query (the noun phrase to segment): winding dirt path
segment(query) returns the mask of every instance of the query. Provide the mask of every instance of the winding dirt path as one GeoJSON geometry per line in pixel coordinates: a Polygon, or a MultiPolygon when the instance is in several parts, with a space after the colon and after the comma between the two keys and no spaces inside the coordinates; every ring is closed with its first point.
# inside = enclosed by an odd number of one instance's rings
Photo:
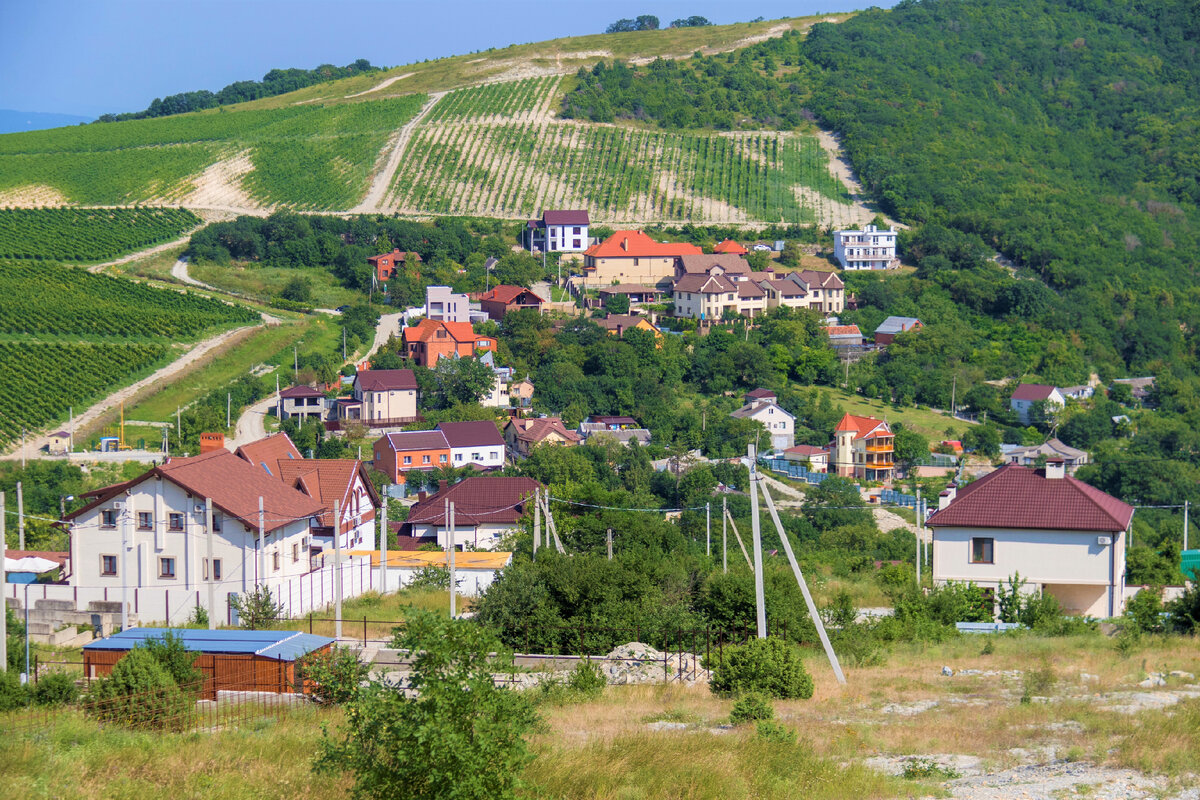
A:
{"type": "Polygon", "coordinates": [[[109,267],[126,263],[170,249],[187,243],[192,235],[209,223],[203,222],[176,239],[153,247],[135,252],[114,260],[89,266],[87,270],[93,273],[97,273],[109,267]]]}
{"type": "Polygon", "coordinates": [[[409,142],[415,129],[436,104],[447,93],[443,92],[430,93],[427,101],[417,114],[398,130],[393,140],[389,145],[390,151],[383,167],[376,172],[369,189],[362,202],[348,213],[373,213],[379,211],[409,142]]]}

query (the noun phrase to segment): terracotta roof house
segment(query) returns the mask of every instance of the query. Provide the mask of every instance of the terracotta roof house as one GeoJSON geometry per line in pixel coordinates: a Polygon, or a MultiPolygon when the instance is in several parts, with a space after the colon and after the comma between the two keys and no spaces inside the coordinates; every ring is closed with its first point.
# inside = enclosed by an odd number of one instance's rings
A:
{"type": "Polygon", "coordinates": [[[410,369],[393,369],[389,370],[365,370],[355,373],[353,385],[353,403],[338,403],[338,413],[345,419],[360,419],[366,426],[378,428],[404,425],[418,420],[417,402],[418,388],[414,372],[410,369]]]}
{"type": "Polygon", "coordinates": [[[1010,409],[1015,413],[1022,424],[1028,425],[1031,420],[1031,415],[1035,403],[1044,403],[1047,409],[1054,407],[1062,409],[1065,405],[1065,400],[1056,387],[1039,384],[1021,384],[1016,387],[1010,399],[1010,409]]]}
{"type": "Polygon", "coordinates": [[[489,420],[480,421],[450,422],[439,423],[437,429],[443,433],[451,451],[451,465],[459,468],[472,464],[481,469],[495,469],[504,466],[505,440],[495,423],[489,420]]]}
{"type": "Polygon", "coordinates": [[[450,446],[441,430],[409,431],[389,433],[377,440],[373,445],[373,467],[385,473],[393,483],[402,484],[406,482],[405,474],[412,470],[427,471],[448,466],[451,462],[450,446]]]}
{"type": "Polygon", "coordinates": [[[480,297],[480,307],[492,320],[501,321],[509,311],[524,309],[540,310],[544,300],[530,290],[518,286],[500,285],[495,287],[480,297]]]}
{"type": "Polygon", "coordinates": [[[412,327],[404,328],[403,339],[407,356],[421,366],[433,368],[439,358],[446,356],[470,357],[481,351],[495,351],[497,344],[494,338],[475,334],[471,325],[464,323],[457,323],[425,319],[412,327]]]}
{"type": "Polygon", "coordinates": [[[892,343],[897,335],[910,331],[918,330],[923,326],[920,320],[914,317],[889,316],[874,330],[874,340],[877,345],[887,345],[892,343]]]}
{"type": "Polygon", "coordinates": [[[386,282],[398,271],[406,266],[422,263],[421,256],[415,252],[406,252],[395,249],[389,253],[377,255],[367,259],[368,263],[375,271],[377,281],[386,282]]]}
{"type": "Polygon", "coordinates": [[[541,220],[530,220],[523,231],[523,245],[531,251],[562,252],[581,252],[588,246],[590,218],[587,210],[544,210],[541,220]]]}
{"type": "Polygon", "coordinates": [[[422,497],[411,509],[400,530],[402,536],[433,542],[444,548],[451,539],[456,549],[494,550],[504,536],[517,527],[526,510],[531,509],[534,494],[541,484],[528,477],[482,477],[468,477],[452,486],[443,485],[436,494],[422,497]],[[452,536],[448,519],[447,504],[453,502],[455,507],[455,517],[452,536]]]}
{"type": "Polygon", "coordinates": [[[871,481],[885,481],[890,479],[894,472],[894,436],[887,422],[876,418],[845,414],[835,428],[834,435],[833,465],[839,475],[871,481]]]}
{"type": "Polygon", "coordinates": [[[994,589],[1017,573],[1026,581],[1026,590],[1040,590],[1055,597],[1066,610],[1097,617],[1112,617],[1123,613],[1126,535],[1135,509],[1119,500],[1066,474],[1061,461],[1051,460],[1042,471],[1008,464],[960,489],[947,491],[927,524],[933,531],[933,574],[935,582],[972,581],[981,587],[994,589]]]}
{"type": "Polygon", "coordinates": [[[808,469],[812,472],[824,473],[828,472],[830,449],[808,445],[797,445],[784,450],[784,460],[801,463],[808,462],[808,469]]]}
{"type": "Polygon", "coordinates": [[[279,395],[279,407],[276,412],[280,420],[298,417],[303,422],[310,418],[323,419],[329,404],[323,392],[313,387],[305,385],[297,385],[281,391],[279,395]]]}
{"type": "Polygon", "coordinates": [[[251,464],[260,467],[270,475],[278,479],[282,473],[279,466],[282,461],[303,460],[303,456],[285,431],[239,446],[234,454],[251,464]]]}
{"type": "Polygon", "coordinates": [[[716,254],[732,254],[740,256],[746,255],[749,251],[743,246],[734,240],[726,239],[714,246],[713,251],[716,254]]]}
{"type": "Polygon", "coordinates": [[[640,330],[645,331],[653,335],[657,341],[662,342],[663,332],[646,317],[638,315],[626,315],[608,314],[605,318],[594,320],[596,324],[608,331],[612,335],[622,337],[627,330],[640,330]]]}
{"type": "Polygon", "coordinates": [[[639,283],[656,286],[661,289],[668,289],[674,276],[676,258],[683,255],[700,255],[703,251],[698,247],[690,244],[657,242],[641,231],[629,230],[618,230],[606,240],[590,247],[584,251],[584,281],[594,285],[609,285],[615,283],[639,283]]]}
{"type": "Polygon", "coordinates": [[[559,417],[515,418],[509,420],[504,429],[504,435],[509,452],[513,457],[524,458],[528,457],[530,448],[535,445],[547,442],[560,445],[577,445],[582,441],[579,434],[567,428],[559,417]]]}
{"type": "Polygon", "coordinates": [[[307,459],[280,463],[281,480],[321,503],[323,510],[313,528],[313,535],[327,549],[333,547],[334,525],[334,504],[337,503],[341,521],[342,548],[375,549],[376,510],[382,503],[362,461],[355,459],[307,459]]]}
{"type": "Polygon", "coordinates": [[[857,325],[833,325],[831,326],[822,326],[821,330],[826,334],[833,348],[844,347],[861,347],[863,342],[862,334],[857,325]]]}

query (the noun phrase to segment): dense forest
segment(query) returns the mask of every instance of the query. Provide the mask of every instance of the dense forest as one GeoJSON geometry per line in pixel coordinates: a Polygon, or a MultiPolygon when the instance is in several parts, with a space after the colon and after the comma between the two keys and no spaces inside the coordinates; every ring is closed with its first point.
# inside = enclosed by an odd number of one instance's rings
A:
{"type": "Polygon", "coordinates": [[[270,70],[261,81],[237,81],[226,86],[217,92],[202,90],[180,93],[156,99],[143,111],[101,115],[97,122],[110,122],[160,117],[191,112],[283,94],[327,81],[378,71],[383,68],[372,66],[367,59],[360,59],[342,68],[327,63],[310,70],[295,68],[270,70]]]}

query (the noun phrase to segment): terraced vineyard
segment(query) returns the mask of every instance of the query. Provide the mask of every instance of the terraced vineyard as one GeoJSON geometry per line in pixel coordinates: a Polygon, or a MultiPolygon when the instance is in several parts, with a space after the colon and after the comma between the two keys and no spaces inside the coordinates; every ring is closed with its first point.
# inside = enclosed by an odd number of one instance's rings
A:
{"type": "Polygon", "coordinates": [[[200,193],[210,203],[221,198],[221,189],[235,202],[306,209],[336,210],[351,206],[364,195],[381,151],[389,138],[423,105],[424,96],[412,96],[327,106],[303,105],[271,110],[215,111],[153,119],[89,125],[0,136],[0,204],[23,204],[31,195],[47,202],[113,205],[147,202],[191,203],[200,193]],[[223,163],[245,161],[245,167],[222,171],[223,163]],[[214,181],[233,184],[214,191],[207,184],[214,181]]]}
{"type": "Polygon", "coordinates": [[[161,343],[80,343],[0,341],[0,372],[5,378],[0,384],[0,444],[19,438],[23,428],[31,432],[57,420],[65,419],[71,405],[79,410],[85,402],[98,398],[111,388],[138,373],[147,370],[166,357],[168,346],[161,343]]]}
{"type": "Polygon", "coordinates": [[[518,217],[536,215],[542,208],[581,207],[610,222],[669,220],[721,222],[768,221],[828,223],[851,203],[844,186],[829,172],[828,157],[814,136],[789,133],[690,134],[555,120],[550,111],[557,98],[559,79],[544,78],[486,85],[443,96],[414,131],[385,207],[402,212],[518,217]]]}
{"type": "Polygon", "coordinates": [[[10,208],[0,209],[0,259],[26,259],[80,262],[98,261],[119,256],[173,239],[200,224],[201,220],[190,211],[172,208],[88,209],[62,207],[58,208],[28,209],[10,208]]]}

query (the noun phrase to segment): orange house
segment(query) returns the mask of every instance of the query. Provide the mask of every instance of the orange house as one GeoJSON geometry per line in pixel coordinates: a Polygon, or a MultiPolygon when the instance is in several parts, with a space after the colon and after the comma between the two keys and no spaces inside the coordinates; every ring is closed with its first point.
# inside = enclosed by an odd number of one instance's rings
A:
{"type": "Polygon", "coordinates": [[[495,352],[497,344],[494,338],[475,334],[470,324],[424,319],[416,326],[404,329],[403,334],[406,356],[421,366],[433,368],[440,357],[449,356],[471,357],[480,352],[495,352]]]}
{"type": "Polygon", "coordinates": [[[405,252],[395,248],[392,252],[378,255],[368,258],[368,264],[375,270],[377,281],[386,282],[398,271],[406,265],[419,264],[422,260],[420,255],[415,252],[405,252]]]}
{"type": "Polygon", "coordinates": [[[440,429],[425,431],[408,431],[388,434],[376,441],[373,446],[374,458],[373,467],[385,473],[394,484],[406,483],[405,473],[412,470],[429,471],[436,467],[447,467],[451,462],[449,445],[440,429]]]}

